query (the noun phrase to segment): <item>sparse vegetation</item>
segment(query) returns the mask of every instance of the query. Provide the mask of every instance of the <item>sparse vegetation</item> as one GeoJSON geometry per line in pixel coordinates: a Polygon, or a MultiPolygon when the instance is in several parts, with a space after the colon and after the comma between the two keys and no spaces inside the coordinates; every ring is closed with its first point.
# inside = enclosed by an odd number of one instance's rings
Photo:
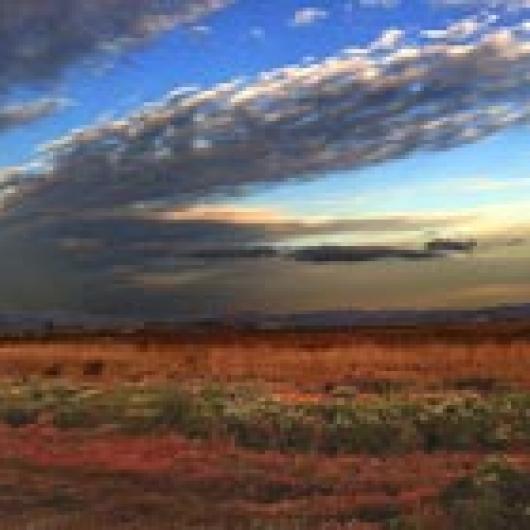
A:
{"type": "Polygon", "coordinates": [[[191,386],[173,384],[164,386],[124,385],[112,389],[49,383],[35,381],[27,384],[5,385],[0,389],[0,419],[13,426],[36,422],[43,413],[59,428],[91,428],[106,425],[131,432],[173,430],[193,438],[227,438],[242,446],[262,450],[271,449],[283,451],[321,451],[328,454],[364,452],[381,454],[419,450],[433,451],[437,450],[504,449],[530,446],[530,395],[523,393],[487,396],[450,394],[433,397],[406,398],[401,395],[384,394],[365,401],[353,398],[329,397],[318,402],[302,403],[285,402],[248,387],[215,385],[191,386]]]}
{"type": "Polygon", "coordinates": [[[232,337],[198,336],[188,342],[143,338],[141,350],[127,338],[81,343],[73,349],[72,343],[26,344],[0,344],[0,487],[5,494],[0,500],[0,510],[8,530],[21,530],[37,520],[54,528],[86,530],[97,528],[215,529],[386,530],[519,530],[527,527],[530,460],[530,348],[521,338],[513,341],[468,340],[464,343],[405,334],[402,342],[340,334],[242,335],[240,344],[232,337]]]}

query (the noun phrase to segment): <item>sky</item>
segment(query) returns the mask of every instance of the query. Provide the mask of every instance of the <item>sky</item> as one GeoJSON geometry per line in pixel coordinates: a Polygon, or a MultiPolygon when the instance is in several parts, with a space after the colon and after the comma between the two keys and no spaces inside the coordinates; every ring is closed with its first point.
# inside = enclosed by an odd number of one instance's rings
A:
{"type": "Polygon", "coordinates": [[[0,6],[0,311],[32,311],[162,318],[199,317],[248,311],[279,312],[347,309],[456,308],[530,302],[530,3],[526,0],[281,0],[135,0],[22,0],[15,6],[0,6]]]}

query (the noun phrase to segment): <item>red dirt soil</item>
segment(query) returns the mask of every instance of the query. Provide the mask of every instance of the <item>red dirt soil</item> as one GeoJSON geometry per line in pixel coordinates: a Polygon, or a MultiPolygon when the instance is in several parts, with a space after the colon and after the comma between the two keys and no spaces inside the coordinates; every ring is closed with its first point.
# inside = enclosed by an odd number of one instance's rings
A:
{"type": "MultiPolygon", "coordinates": [[[[183,493],[196,496],[206,503],[220,503],[232,516],[273,518],[299,516],[330,519],[362,509],[382,509],[393,505],[407,512],[437,497],[440,490],[459,477],[470,473],[487,455],[480,453],[415,453],[384,457],[362,455],[330,457],[319,455],[290,455],[270,451],[258,453],[237,448],[223,442],[190,441],[177,435],[166,435],[135,437],[110,432],[88,433],[77,431],[64,432],[45,425],[35,425],[20,429],[0,427],[0,460],[36,469],[67,472],[70,479],[78,473],[77,487],[83,492],[98,477],[133,477],[140,491],[156,493],[158,503],[172,503],[183,493]]],[[[513,453],[506,456],[515,466],[530,470],[530,455],[513,453]]],[[[82,493],[90,499],[98,493],[82,493]]]]}

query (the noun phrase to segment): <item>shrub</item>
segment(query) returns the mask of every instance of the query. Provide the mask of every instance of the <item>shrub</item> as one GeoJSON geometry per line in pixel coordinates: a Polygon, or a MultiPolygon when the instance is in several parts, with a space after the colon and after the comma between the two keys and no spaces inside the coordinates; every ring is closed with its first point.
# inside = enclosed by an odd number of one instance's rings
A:
{"type": "Polygon", "coordinates": [[[440,506],[430,514],[419,513],[400,517],[390,521],[385,525],[384,530],[522,530],[530,527],[530,473],[514,469],[502,460],[493,459],[487,461],[471,475],[457,480],[443,491],[440,498],[440,506]]]}
{"type": "Polygon", "coordinates": [[[93,377],[97,377],[101,376],[103,372],[105,367],[105,363],[100,360],[92,360],[90,361],[86,361],[83,366],[83,370],[82,371],[84,376],[93,377]]]}
{"type": "Polygon", "coordinates": [[[471,476],[459,480],[446,489],[442,496],[442,504],[454,522],[456,527],[462,530],[470,530],[478,528],[482,530],[508,530],[530,528],[530,473],[519,471],[508,466],[505,462],[498,460],[489,460],[471,476]]]}

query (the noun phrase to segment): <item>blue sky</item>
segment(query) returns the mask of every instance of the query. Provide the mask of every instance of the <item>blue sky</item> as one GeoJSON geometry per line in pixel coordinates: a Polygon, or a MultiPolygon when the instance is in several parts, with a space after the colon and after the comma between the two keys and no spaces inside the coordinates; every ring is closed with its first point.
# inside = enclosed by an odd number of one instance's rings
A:
{"type": "MultiPolygon", "coordinates": [[[[440,141],[418,143],[417,147],[372,161],[370,152],[361,164],[349,157],[348,137],[334,143],[327,139],[342,132],[330,130],[295,144],[293,150],[306,149],[310,142],[325,141],[335,157],[328,165],[325,152],[315,153],[315,161],[305,165],[294,157],[280,162],[282,174],[268,174],[269,166],[254,161],[251,155],[219,178],[222,192],[212,185],[210,190],[190,199],[178,194],[187,190],[185,179],[211,184],[217,163],[206,152],[204,162],[171,160],[179,167],[190,168],[176,186],[156,196],[142,179],[149,181],[150,175],[134,176],[131,194],[95,186],[104,175],[91,175],[88,183],[75,184],[64,178],[62,167],[51,169],[52,180],[71,186],[63,193],[66,208],[70,197],[77,214],[93,215],[95,210],[75,201],[90,196],[90,184],[106,209],[134,206],[142,201],[142,185],[148,202],[155,197],[168,211],[152,213],[152,219],[179,222],[231,224],[242,233],[240,243],[291,245],[312,244],[395,244],[421,247],[429,235],[458,238],[464,236],[484,240],[484,256],[530,258],[525,241],[530,234],[530,130],[527,120],[512,120],[507,112],[491,134],[486,124],[479,140],[466,143],[448,126],[447,135],[454,135],[455,147],[440,149],[440,141]],[[405,229],[333,229],[333,222],[375,219],[380,225],[403,218],[405,229]],[[503,245],[516,237],[522,241],[517,250],[503,245]],[[307,226],[319,224],[313,232],[307,226]]],[[[41,145],[68,136],[97,124],[101,126],[141,110],[146,113],[145,103],[162,101],[171,90],[192,86],[198,95],[236,78],[241,81],[234,98],[246,98],[245,87],[261,90],[263,73],[289,65],[296,73],[314,63],[316,72],[328,72],[328,58],[342,57],[345,49],[373,47],[382,34],[400,31],[395,41],[369,52],[391,55],[415,47],[426,48],[425,31],[461,27],[464,34],[442,39],[444,50],[465,45],[479,47],[485,38],[508,27],[519,40],[521,60],[513,63],[514,86],[527,65],[524,44],[529,35],[518,29],[528,20],[530,11],[516,0],[493,7],[487,1],[435,2],[423,0],[403,0],[387,6],[382,2],[284,0],[280,2],[240,0],[188,24],[176,24],[168,31],[159,31],[133,49],[116,49],[116,53],[96,53],[66,62],[56,77],[41,83],[14,83],[0,95],[0,109],[45,97],[64,101],[54,113],[0,131],[0,167],[19,166],[38,158],[41,145]],[[477,28],[470,30],[461,21],[472,21],[477,28]]],[[[64,224],[51,227],[37,219],[50,205],[34,193],[22,205],[35,220],[27,236],[28,243],[40,241],[47,250],[40,259],[67,269],[74,285],[76,274],[89,284],[108,281],[114,269],[131,269],[133,278],[119,294],[100,284],[101,297],[137,296],[127,289],[141,277],[172,274],[166,254],[151,258],[117,252],[115,227],[108,225],[90,239],[106,249],[77,261],[87,227],[66,213],[64,224]],[[50,241],[76,247],[74,259],[51,251],[50,241]]],[[[526,112],[530,102],[525,86],[504,88],[500,81],[493,96],[481,88],[490,73],[480,73],[483,78],[455,87],[460,97],[467,90],[478,90],[470,95],[470,112],[497,105],[526,112]]],[[[137,234],[132,223],[123,228],[124,244],[146,245],[143,227],[137,234]]],[[[51,304],[67,306],[74,295],[65,288],[65,298],[51,304]]],[[[108,142],[103,131],[93,143],[105,149],[108,142]]],[[[68,170],[75,173],[76,159],[66,156],[68,170]]],[[[156,223],[155,238],[168,226],[156,223]]],[[[440,108],[450,107],[448,91],[440,108]]],[[[216,245],[216,234],[204,240],[216,245]]],[[[208,151],[212,146],[208,138],[202,148],[208,151]]],[[[422,82],[408,90],[422,90],[422,82]]],[[[164,297],[172,297],[178,290],[164,293],[164,297]]],[[[428,300],[437,304],[435,291],[428,300]]],[[[345,279],[356,271],[353,264],[345,279]]],[[[510,80],[511,62],[505,72],[510,80]]],[[[491,281],[484,272],[483,282],[491,281]]],[[[13,242],[6,238],[6,249],[13,242]]]]}

